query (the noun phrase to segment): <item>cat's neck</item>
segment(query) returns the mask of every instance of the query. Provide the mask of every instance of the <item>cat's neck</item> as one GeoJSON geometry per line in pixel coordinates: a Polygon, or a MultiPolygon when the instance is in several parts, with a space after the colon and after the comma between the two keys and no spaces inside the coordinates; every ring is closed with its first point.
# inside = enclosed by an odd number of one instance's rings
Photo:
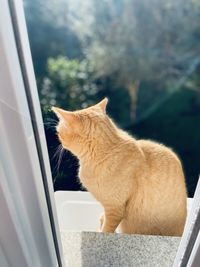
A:
{"type": "Polygon", "coordinates": [[[99,163],[104,161],[111,157],[112,157],[113,153],[120,153],[122,150],[124,146],[128,146],[135,141],[135,140],[126,133],[121,130],[118,130],[112,137],[108,137],[108,136],[103,139],[99,139],[94,142],[94,141],[88,141],[87,145],[82,147],[77,155],[78,159],[79,159],[81,164],[99,163]]]}

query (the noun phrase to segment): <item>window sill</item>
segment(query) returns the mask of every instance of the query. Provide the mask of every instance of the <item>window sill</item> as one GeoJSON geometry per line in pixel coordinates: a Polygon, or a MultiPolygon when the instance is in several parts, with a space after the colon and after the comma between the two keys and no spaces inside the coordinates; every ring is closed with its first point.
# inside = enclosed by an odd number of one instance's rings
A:
{"type": "MultiPolygon", "coordinates": [[[[134,267],[152,267],[172,267],[178,247],[181,238],[177,237],[148,236],[138,235],[114,234],[105,234],[96,232],[99,226],[99,214],[103,211],[103,207],[94,199],[90,193],[86,192],[58,191],[55,194],[55,199],[59,225],[61,233],[61,237],[66,265],[69,267],[104,267],[109,266],[122,267],[120,266],[126,267],[130,266],[134,267]]],[[[188,199],[188,214],[191,207],[192,199],[188,199]]]]}
{"type": "Polygon", "coordinates": [[[173,264],[180,240],[180,237],[172,237],[150,236],[137,235],[115,234],[108,234],[89,232],[60,232],[63,246],[64,258],[67,267],[104,267],[108,266],[123,267],[135,266],[136,267],[171,267],[173,264]]]}

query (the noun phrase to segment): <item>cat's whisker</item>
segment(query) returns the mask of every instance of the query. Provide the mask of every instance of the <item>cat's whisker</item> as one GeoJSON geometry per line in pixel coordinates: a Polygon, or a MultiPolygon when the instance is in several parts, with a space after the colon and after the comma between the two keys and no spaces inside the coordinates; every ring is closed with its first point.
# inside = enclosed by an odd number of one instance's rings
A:
{"type": "Polygon", "coordinates": [[[44,124],[55,125],[59,124],[58,123],[58,121],[48,121],[48,120],[44,122],[44,124]]]}
{"type": "Polygon", "coordinates": [[[57,174],[59,171],[59,170],[62,160],[63,154],[64,156],[65,149],[62,147],[58,156],[58,159],[54,169],[54,170],[57,174]]]}
{"type": "Polygon", "coordinates": [[[56,172],[58,173],[60,166],[60,165],[62,161],[62,160],[65,150],[62,146],[59,154],[57,163],[56,168],[56,172]]]}
{"type": "Polygon", "coordinates": [[[56,132],[56,124],[55,126],[53,125],[43,125],[47,128],[45,129],[51,129],[56,132]]]}
{"type": "Polygon", "coordinates": [[[56,125],[46,124],[43,125],[48,129],[51,129],[49,128],[54,129],[55,129],[56,132],[56,125]]]}
{"type": "Polygon", "coordinates": [[[58,124],[58,121],[49,121],[47,120],[43,123],[54,124],[58,124]]]}
{"type": "Polygon", "coordinates": [[[56,150],[52,158],[53,161],[56,157],[57,158],[56,161],[55,168],[54,166],[54,170],[57,174],[59,171],[59,170],[62,160],[65,150],[62,145],[61,143],[56,150]]]}
{"type": "Polygon", "coordinates": [[[46,121],[43,123],[45,127],[50,128],[56,128],[57,124],[58,126],[58,121],[47,121],[49,120],[46,121]]]}
{"type": "Polygon", "coordinates": [[[52,155],[52,160],[56,158],[60,153],[62,149],[62,144],[59,144],[53,156],[52,155]]]}

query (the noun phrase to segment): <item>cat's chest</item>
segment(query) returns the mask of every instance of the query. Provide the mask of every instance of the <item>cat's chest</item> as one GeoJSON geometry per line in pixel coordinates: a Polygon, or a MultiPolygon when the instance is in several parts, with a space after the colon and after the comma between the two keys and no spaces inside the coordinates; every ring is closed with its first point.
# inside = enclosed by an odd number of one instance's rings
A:
{"type": "Polygon", "coordinates": [[[79,177],[83,185],[90,191],[95,191],[99,190],[102,185],[102,178],[100,174],[99,175],[98,170],[94,169],[92,166],[86,165],[80,165],[79,170],[79,177]]]}

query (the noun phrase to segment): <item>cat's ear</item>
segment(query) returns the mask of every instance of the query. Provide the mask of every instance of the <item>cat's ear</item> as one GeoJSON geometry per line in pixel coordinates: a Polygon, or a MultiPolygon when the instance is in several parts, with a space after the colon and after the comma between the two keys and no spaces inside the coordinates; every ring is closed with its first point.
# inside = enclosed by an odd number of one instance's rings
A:
{"type": "Polygon", "coordinates": [[[106,96],[102,101],[97,104],[101,109],[104,113],[106,113],[106,109],[108,101],[108,99],[106,96]]]}
{"type": "Polygon", "coordinates": [[[76,117],[74,113],[69,111],[66,111],[60,108],[54,107],[51,108],[54,113],[56,114],[59,119],[64,121],[67,124],[73,123],[76,119],[76,117]]]}

